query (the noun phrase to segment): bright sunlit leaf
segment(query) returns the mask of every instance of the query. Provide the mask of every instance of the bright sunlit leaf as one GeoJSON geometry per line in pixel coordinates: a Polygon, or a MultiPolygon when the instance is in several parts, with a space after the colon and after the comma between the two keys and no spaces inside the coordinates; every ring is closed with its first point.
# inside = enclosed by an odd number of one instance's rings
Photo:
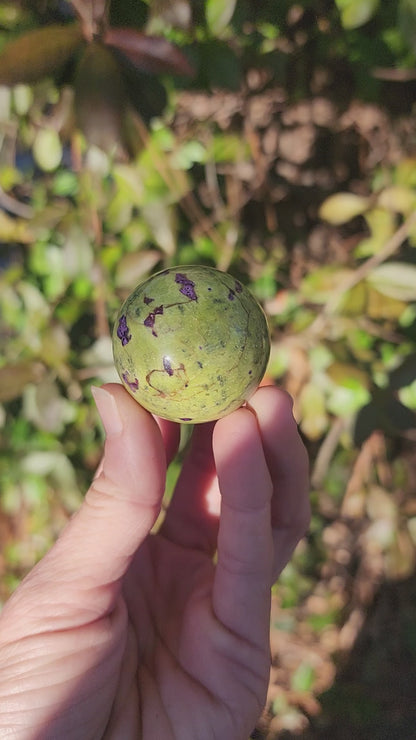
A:
{"type": "Polygon", "coordinates": [[[230,22],[235,10],[236,0],[207,0],[205,4],[206,21],[211,33],[215,36],[219,36],[226,28],[230,22]]]}
{"type": "Polygon", "coordinates": [[[33,148],[33,156],[38,166],[45,172],[52,172],[57,169],[61,161],[63,151],[62,146],[58,132],[53,129],[45,129],[39,130],[34,141],[33,148]]]}
{"type": "Polygon", "coordinates": [[[375,14],[379,5],[379,0],[336,0],[336,4],[341,14],[341,21],[344,28],[348,30],[360,27],[369,21],[375,14]]]}
{"type": "Polygon", "coordinates": [[[346,192],[344,193],[337,193],[327,198],[322,204],[319,210],[319,215],[321,219],[333,225],[340,225],[346,223],[356,217],[365,213],[369,206],[370,202],[369,198],[346,192]]]}
{"type": "Polygon", "coordinates": [[[391,262],[380,265],[372,271],[366,280],[380,293],[394,299],[405,302],[416,301],[416,266],[411,264],[398,262],[391,262]]]}

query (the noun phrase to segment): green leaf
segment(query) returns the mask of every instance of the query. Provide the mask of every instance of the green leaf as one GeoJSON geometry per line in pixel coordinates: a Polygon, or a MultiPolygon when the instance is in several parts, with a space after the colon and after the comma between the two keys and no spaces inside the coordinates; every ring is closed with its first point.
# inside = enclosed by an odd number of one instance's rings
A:
{"type": "Polygon", "coordinates": [[[79,183],[77,174],[68,170],[58,172],[55,177],[52,188],[52,192],[56,195],[62,197],[74,196],[78,193],[79,187],[79,183]]]}
{"type": "Polygon", "coordinates": [[[236,4],[236,0],[206,0],[205,7],[206,20],[209,29],[214,36],[217,36],[221,35],[228,25],[234,13],[236,4]]]}
{"type": "Polygon", "coordinates": [[[415,0],[400,0],[398,10],[398,26],[402,35],[413,52],[416,53],[416,4],[415,0]]]}
{"type": "Polygon", "coordinates": [[[327,405],[328,410],[337,416],[344,417],[344,416],[351,417],[360,409],[370,401],[370,392],[358,382],[354,379],[352,379],[349,386],[345,385],[341,386],[334,386],[331,390],[328,398],[327,405]]]}
{"type": "Polygon", "coordinates": [[[200,76],[202,84],[211,88],[227,89],[236,91],[240,88],[242,76],[241,61],[232,47],[222,41],[215,39],[210,39],[207,43],[203,44],[199,47],[200,63],[200,76]]]}
{"type": "Polygon", "coordinates": [[[407,263],[391,262],[379,266],[372,271],[367,280],[378,292],[390,298],[405,302],[410,301],[416,301],[416,266],[407,263]]]}
{"type": "Polygon", "coordinates": [[[398,395],[400,401],[408,408],[416,412],[416,380],[409,385],[399,390],[398,395]]]}
{"type": "Polygon", "coordinates": [[[379,0],[336,0],[336,4],[340,13],[343,27],[348,30],[360,27],[369,21],[375,14],[378,8],[379,0]]]}
{"type": "Polygon", "coordinates": [[[336,385],[352,389],[358,386],[365,388],[369,388],[370,384],[370,379],[367,373],[354,365],[335,361],[326,370],[327,374],[336,385]]]}
{"type": "Polygon", "coordinates": [[[205,147],[198,141],[195,140],[186,142],[177,149],[173,154],[171,158],[171,165],[175,168],[188,170],[196,163],[205,163],[207,159],[207,153],[205,147]]]}
{"type": "Polygon", "coordinates": [[[209,153],[212,158],[216,163],[223,162],[239,162],[250,157],[250,151],[248,143],[245,139],[233,134],[219,134],[214,137],[210,146],[209,153]]]}
{"type": "Polygon", "coordinates": [[[318,304],[325,303],[330,299],[334,292],[338,290],[345,280],[351,271],[344,268],[340,268],[328,265],[319,268],[313,272],[309,273],[302,281],[300,290],[302,295],[306,299],[318,304]]]}
{"type": "Polygon", "coordinates": [[[63,67],[82,42],[82,33],[79,23],[69,25],[51,25],[31,31],[11,42],[0,52],[0,84],[11,86],[21,83],[33,83],[46,76],[54,74],[63,67]]]}
{"type": "Polygon", "coordinates": [[[295,691],[305,692],[310,691],[313,686],[315,679],[315,671],[313,667],[307,662],[302,662],[295,670],[292,675],[290,681],[292,690],[295,691]]]}

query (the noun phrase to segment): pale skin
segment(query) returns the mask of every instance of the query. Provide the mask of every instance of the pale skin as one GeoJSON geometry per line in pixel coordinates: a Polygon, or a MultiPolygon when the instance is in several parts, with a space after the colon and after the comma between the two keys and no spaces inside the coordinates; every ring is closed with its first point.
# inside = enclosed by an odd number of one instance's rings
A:
{"type": "Polygon", "coordinates": [[[260,388],[246,406],[215,423],[196,426],[194,440],[163,523],[157,534],[150,533],[159,513],[164,489],[166,466],[178,447],[178,425],[156,420],[140,407],[120,385],[110,384],[94,392],[107,435],[103,461],[81,507],[47,555],[34,568],[6,604],[0,618],[0,737],[16,740],[155,740],[247,740],[264,706],[269,678],[270,589],[309,525],[308,459],[293,419],[289,396],[273,387],[260,388]]]}

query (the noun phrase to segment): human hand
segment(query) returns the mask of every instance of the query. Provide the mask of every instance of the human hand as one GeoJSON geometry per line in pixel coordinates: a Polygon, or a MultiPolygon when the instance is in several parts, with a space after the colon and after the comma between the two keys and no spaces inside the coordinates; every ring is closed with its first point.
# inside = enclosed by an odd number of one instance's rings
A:
{"type": "Polygon", "coordinates": [[[196,425],[190,452],[184,463],[173,498],[158,534],[149,534],[160,512],[167,464],[177,449],[179,430],[176,424],[155,420],[119,386],[111,384],[95,391],[96,401],[107,433],[103,461],[83,504],[51,550],[29,574],[4,607],[0,620],[0,735],[12,740],[80,740],[99,739],[246,740],[253,728],[264,705],[269,676],[270,588],[309,524],[307,457],[296,428],[288,396],[274,387],[260,388],[250,401],[250,408],[241,408],[214,424],[196,425]],[[221,516],[217,510],[221,491],[221,516]]]}

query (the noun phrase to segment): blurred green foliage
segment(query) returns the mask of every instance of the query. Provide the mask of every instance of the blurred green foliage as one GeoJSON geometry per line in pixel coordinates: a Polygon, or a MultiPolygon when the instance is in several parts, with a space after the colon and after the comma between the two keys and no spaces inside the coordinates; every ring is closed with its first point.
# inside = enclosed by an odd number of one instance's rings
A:
{"type": "MultiPolygon", "coordinates": [[[[175,264],[203,263],[230,271],[246,283],[265,305],[273,338],[268,380],[286,387],[295,398],[295,413],[312,459],[312,530],[281,577],[276,593],[279,609],[273,625],[290,636],[299,633],[310,647],[323,638],[331,665],[349,618],[348,603],[364,579],[410,577],[416,561],[416,512],[409,493],[416,436],[416,156],[411,110],[416,73],[416,6],[412,0],[382,3],[359,0],[258,2],[223,0],[130,3],[118,0],[109,7],[111,28],[129,27],[141,34],[128,64],[109,45],[100,47],[101,70],[77,83],[79,32],[61,69],[53,68],[57,50],[36,46],[37,79],[0,85],[0,539],[0,599],[4,600],[29,568],[48,548],[80,501],[101,455],[103,436],[90,395],[90,385],[116,380],[109,331],[118,306],[137,283],[153,271],[175,264]],[[114,96],[105,95],[105,117],[95,116],[110,66],[114,96]],[[159,65],[179,64],[176,50],[192,67],[194,76],[186,77],[159,65]],[[152,34],[170,43],[156,53],[146,45],[152,34]],[[115,94],[119,80],[127,96],[115,94]]],[[[272,695],[277,731],[302,727],[309,710],[303,699],[328,687],[315,654],[288,663],[287,695],[272,695]]],[[[57,2],[0,2],[0,47],[54,23],[67,30],[76,20],[71,3],[57,2]]],[[[168,474],[167,496],[171,495],[180,466],[177,459],[168,474]]],[[[84,22],[83,53],[91,53],[84,22]]]]}

